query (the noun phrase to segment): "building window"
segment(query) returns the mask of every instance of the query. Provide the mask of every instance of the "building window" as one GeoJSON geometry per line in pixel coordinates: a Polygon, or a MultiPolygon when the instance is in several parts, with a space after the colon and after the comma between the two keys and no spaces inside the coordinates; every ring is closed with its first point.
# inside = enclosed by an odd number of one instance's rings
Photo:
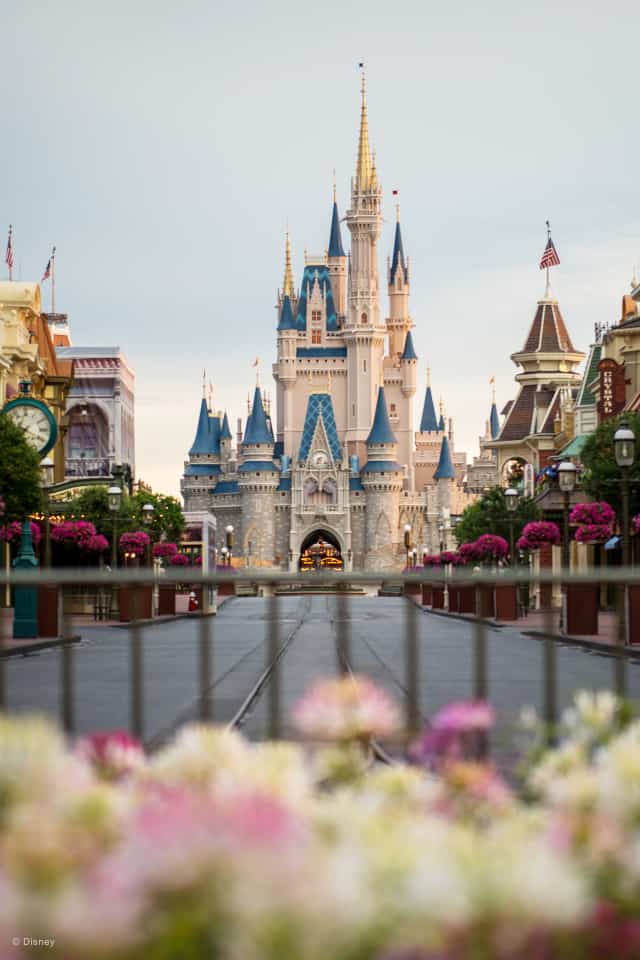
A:
{"type": "Polygon", "coordinates": [[[315,328],[312,332],[312,343],[317,345],[321,344],[321,330],[315,328]]]}
{"type": "Polygon", "coordinates": [[[362,313],[361,318],[361,323],[364,325],[366,325],[367,321],[367,315],[366,313],[362,313]]]}
{"type": "Polygon", "coordinates": [[[366,373],[367,371],[367,363],[365,358],[363,361],[363,372],[366,373]]]}
{"type": "Polygon", "coordinates": [[[312,310],[311,315],[312,324],[321,324],[322,320],[322,312],[319,310],[312,310]]]}
{"type": "Polygon", "coordinates": [[[396,405],[395,403],[391,403],[390,406],[390,412],[391,414],[395,414],[396,412],[396,405]]]}

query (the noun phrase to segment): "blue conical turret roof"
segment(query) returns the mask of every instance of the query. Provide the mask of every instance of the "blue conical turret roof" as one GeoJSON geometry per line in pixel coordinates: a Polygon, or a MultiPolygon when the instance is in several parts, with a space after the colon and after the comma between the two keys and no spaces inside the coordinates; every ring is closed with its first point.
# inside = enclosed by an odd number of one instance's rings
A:
{"type": "Polygon", "coordinates": [[[329,245],[328,252],[329,257],[345,257],[345,253],[342,244],[337,204],[334,199],[332,214],[329,245]]]}
{"type": "Polygon", "coordinates": [[[256,385],[251,413],[247,420],[244,438],[244,444],[267,444],[273,441],[273,437],[263,404],[260,388],[256,385]]]}
{"type": "Polygon", "coordinates": [[[204,397],[201,402],[197,428],[194,441],[189,451],[189,455],[198,455],[209,454],[215,452],[212,448],[212,440],[210,426],[210,420],[206,401],[204,397]]]}
{"type": "Polygon", "coordinates": [[[221,430],[220,437],[223,440],[232,439],[232,435],[229,424],[228,419],[227,412],[225,411],[221,430]]]}
{"type": "Polygon", "coordinates": [[[415,350],[411,331],[409,330],[406,337],[405,342],[404,349],[400,360],[418,360],[415,350]]]}
{"type": "Polygon", "coordinates": [[[444,434],[442,441],[439,462],[436,470],[434,474],[434,479],[455,479],[455,472],[451,456],[448,438],[444,434]]]}
{"type": "Polygon", "coordinates": [[[378,444],[395,444],[397,441],[390,424],[386,402],[384,388],[380,386],[378,394],[375,413],[372,427],[369,435],[367,439],[367,445],[378,444]]]}
{"type": "Polygon", "coordinates": [[[439,429],[431,390],[429,384],[426,389],[425,397],[420,427],[420,432],[435,432],[439,429]]]}
{"type": "Polygon", "coordinates": [[[402,267],[403,273],[406,277],[406,262],[404,252],[400,224],[397,220],[396,225],[390,275],[390,284],[395,283],[396,273],[399,265],[402,267]]]}
{"type": "Polygon", "coordinates": [[[291,302],[289,295],[285,295],[283,298],[278,326],[278,330],[295,330],[296,326],[293,314],[291,302]]]}
{"type": "Polygon", "coordinates": [[[442,432],[446,431],[445,430],[445,422],[443,413],[441,413],[440,416],[438,424],[438,430],[442,432]]]}
{"type": "Polygon", "coordinates": [[[490,418],[490,431],[492,439],[496,439],[500,431],[500,426],[498,414],[496,404],[494,400],[491,407],[490,418]]]}

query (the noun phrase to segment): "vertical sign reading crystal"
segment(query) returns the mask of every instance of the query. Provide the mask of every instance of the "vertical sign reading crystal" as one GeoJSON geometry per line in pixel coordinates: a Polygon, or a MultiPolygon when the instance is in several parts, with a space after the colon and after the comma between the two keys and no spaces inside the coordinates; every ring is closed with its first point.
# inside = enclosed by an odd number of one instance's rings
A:
{"type": "Polygon", "coordinates": [[[624,366],[612,359],[607,358],[600,361],[598,365],[599,379],[599,399],[597,407],[599,423],[618,414],[625,407],[625,389],[624,366]]]}

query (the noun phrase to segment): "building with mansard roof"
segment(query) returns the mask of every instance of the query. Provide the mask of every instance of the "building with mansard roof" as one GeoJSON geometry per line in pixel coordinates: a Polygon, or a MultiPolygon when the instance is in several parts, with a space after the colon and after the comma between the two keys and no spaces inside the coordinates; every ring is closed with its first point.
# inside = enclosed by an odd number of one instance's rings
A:
{"type": "Polygon", "coordinates": [[[352,179],[350,206],[341,222],[334,189],[327,250],[321,255],[306,255],[300,286],[295,286],[289,235],[286,239],[284,279],[277,303],[274,416],[265,392],[257,385],[244,424],[240,419],[234,447],[227,415],[203,395],[193,444],[184,467],[181,485],[186,510],[207,510],[215,516],[219,532],[234,527],[234,554],[237,563],[294,570],[325,562],[349,569],[396,569],[405,563],[404,529],[410,524],[412,546],[419,554],[453,546],[453,521],[471,501],[465,487],[466,455],[455,450],[452,419],[446,420],[441,403],[438,417],[428,381],[419,424],[414,423],[418,358],[412,332],[414,323],[409,310],[410,264],[405,252],[398,207],[387,271],[388,316],[382,314],[377,250],[382,226],[382,190],[369,142],[366,95],[363,76],[356,173],[352,179]],[[340,223],[345,223],[350,235],[350,250],[346,252],[340,223]]]}

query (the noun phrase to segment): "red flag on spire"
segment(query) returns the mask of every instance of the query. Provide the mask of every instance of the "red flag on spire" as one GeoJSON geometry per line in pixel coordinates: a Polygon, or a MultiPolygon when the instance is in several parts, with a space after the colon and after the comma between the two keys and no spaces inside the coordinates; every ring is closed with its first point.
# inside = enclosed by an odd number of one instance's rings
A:
{"type": "Polygon", "coordinates": [[[9,229],[7,245],[5,259],[5,261],[9,269],[10,277],[11,280],[11,272],[13,268],[14,262],[14,258],[12,236],[12,225],[9,225],[9,229]]]}
{"type": "Polygon", "coordinates": [[[560,260],[552,239],[549,237],[548,241],[540,261],[540,269],[543,269],[560,264],[560,260]]]}

